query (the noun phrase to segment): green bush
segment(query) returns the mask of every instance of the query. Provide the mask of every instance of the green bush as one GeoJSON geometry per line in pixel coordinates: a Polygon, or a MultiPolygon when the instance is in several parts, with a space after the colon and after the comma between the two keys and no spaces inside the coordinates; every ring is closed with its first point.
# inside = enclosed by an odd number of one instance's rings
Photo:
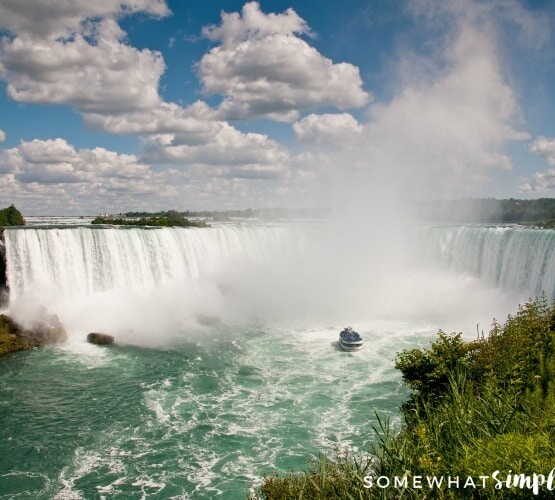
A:
{"type": "Polygon", "coordinates": [[[470,366],[470,346],[462,340],[462,333],[447,334],[440,330],[438,334],[438,340],[431,343],[431,348],[427,350],[413,349],[402,352],[398,355],[395,366],[402,372],[403,382],[423,396],[432,396],[440,394],[449,387],[449,376],[456,367],[461,368],[470,366]]]}
{"type": "Polygon", "coordinates": [[[25,225],[24,219],[22,215],[16,207],[12,204],[11,206],[0,210],[0,226],[12,226],[25,225]]]}

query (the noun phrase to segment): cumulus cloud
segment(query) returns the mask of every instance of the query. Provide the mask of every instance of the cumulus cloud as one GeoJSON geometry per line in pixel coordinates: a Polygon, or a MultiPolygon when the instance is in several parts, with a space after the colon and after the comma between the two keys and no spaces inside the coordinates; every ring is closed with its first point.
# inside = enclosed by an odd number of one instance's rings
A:
{"type": "Polygon", "coordinates": [[[148,108],[159,104],[158,83],[165,68],[164,61],[159,53],[148,49],[138,50],[123,43],[124,33],[113,19],[105,19],[82,27],[81,32],[75,33],[70,40],[56,40],[36,39],[26,33],[12,39],[4,38],[0,45],[0,64],[8,84],[7,89],[8,96],[17,101],[46,104],[67,104],[82,112],[114,113],[148,108]]]}
{"type": "Polygon", "coordinates": [[[347,144],[351,144],[355,142],[360,138],[363,128],[352,115],[345,113],[340,114],[311,114],[293,124],[293,129],[298,140],[303,143],[322,145],[347,144]]]}
{"type": "Polygon", "coordinates": [[[216,120],[214,110],[202,101],[198,101],[185,108],[174,103],[162,102],[157,106],[135,111],[128,111],[124,113],[109,114],[90,112],[85,113],[83,117],[85,124],[91,128],[118,134],[140,134],[144,135],[155,134],[177,133],[187,137],[193,143],[209,141],[221,128],[224,122],[216,120]]]}
{"type": "Polygon", "coordinates": [[[51,140],[43,140],[21,141],[19,146],[2,151],[0,155],[0,165],[4,172],[14,174],[16,180],[24,184],[36,182],[45,184],[60,183],[102,183],[109,187],[113,179],[143,179],[149,175],[149,167],[139,161],[135,155],[118,154],[103,148],[85,149],[77,150],[63,139],[58,138],[51,140]]]}
{"type": "Polygon", "coordinates": [[[6,0],[0,4],[0,27],[11,33],[2,37],[0,43],[0,74],[7,82],[7,93],[13,99],[20,102],[69,105],[81,112],[114,113],[148,108],[159,105],[158,84],[165,67],[161,54],[147,49],[139,50],[125,43],[125,34],[118,24],[116,19],[121,16],[139,12],[158,17],[169,15],[169,10],[164,0],[101,0],[93,2],[78,0],[73,2],[32,0],[24,2],[6,0]]]}
{"type": "Polygon", "coordinates": [[[348,63],[334,64],[297,35],[309,34],[307,23],[290,8],[282,14],[263,14],[257,2],[248,2],[243,8],[241,13],[222,14],[222,25],[205,27],[203,34],[209,39],[221,43],[203,56],[198,65],[198,71],[205,93],[222,95],[226,97],[219,108],[219,114],[222,119],[246,119],[258,116],[264,116],[272,119],[290,121],[297,119],[300,111],[325,106],[333,106],[341,109],[361,107],[369,101],[369,94],[363,90],[358,68],[348,63]]]}
{"type": "MultiPolygon", "coordinates": [[[[216,205],[243,208],[246,202],[249,206],[267,205],[269,200],[283,199],[286,194],[282,191],[289,181],[286,164],[280,167],[275,164],[288,161],[287,151],[268,153],[265,160],[255,153],[251,158],[246,156],[231,164],[223,159],[219,164],[204,165],[204,154],[200,151],[186,152],[171,149],[171,145],[163,151],[167,156],[185,154],[198,162],[186,170],[170,167],[159,170],[134,155],[121,154],[101,148],[77,149],[62,138],[47,140],[22,141],[18,146],[0,151],[0,192],[10,192],[10,200],[29,214],[48,214],[118,212],[134,209],[141,210],[152,210],[156,207],[195,208],[212,208],[216,205]]],[[[235,141],[234,129],[229,127],[227,140],[235,141]]],[[[154,136],[148,140],[163,142],[172,138],[154,136]]],[[[254,137],[252,147],[258,141],[260,147],[264,147],[264,138],[254,137]]],[[[237,154],[247,155],[244,148],[238,147],[237,154]]]]}
{"type": "Polygon", "coordinates": [[[1,142],[5,141],[6,137],[5,133],[4,131],[0,129],[0,142],[1,142]]]}
{"type": "Polygon", "coordinates": [[[537,172],[532,175],[533,181],[523,180],[519,187],[519,192],[524,193],[544,193],[555,189],[555,169],[549,169],[544,172],[537,172]]]}
{"type": "Polygon", "coordinates": [[[203,142],[198,144],[190,143],[186,135],[183,139],[177,134],[164,134],[150,136],[144,139],[145,155],[150,161],[164,163],[186,163],[190,169],[201,169],[206,171],[206,167],[211,167],[208,171],[210,175],[234,178],[252,178],[263,179],[283,177],[287,172],[290,160],[288,151],[283,147],[263,134],[249,133],[245,134],[238,131],[225,122],[219,122],[220,128],[210,141],[203,142]]]}
{"type": "Polygon", "coordinates": [[[539,155],[550,165],[555,165],[555,138],[551,139],[541,136],[540,136],[530,145],[529,149],[530,151],[539,155]]]}
{"type": "MultiPolygon", "coordinates": [[[[29,11],[18,4],[5,4],[4,9],[12,13],[2,22],[10,27],[15,36],[3,38],[0,45],[0,69],[7,82],[7,94],[16,101],[46,104],[67,104],[80,112],[86,125],[90,128],[118,134],[135,134],[153,137],[144,141],[146,152],[153,161],[180,163],[187,169],[191,165],[218,165],[227,168],[225,175],[264,177],[282,175],[287,166],[287,154],[285,149],[261,134],[243,134],[218,117],[217,112],[205,103],[198,101],[186,107],[164,101],[158,93],[159,80],[165,69],[165,64],[160,53],[146,49],[140,50],[125,43],[125,34],[116,21],[116,16],[138,11],[160,16],[169,13],[163,1],[136,0],[125,2],[110,2],[106,0],[95,7],[83,7],[80,2],[71,6],[55,2],[47,9],[46,18],[52,19],[52,26],[47,33],[57,33],[56,37],[42,36],[42,32],[28,20],[23,22],[29,11]],[[160,136],[171,136],[169,140],[161,140],[160,136]]],[[[64,172],[68,180],[71,174],[64,172]]],[[[221,34],[227,39],[233,37],[221,34]]],[[[287,19],[295,17],[288,14],[287,19]]]]}
{"type": "Polygon", "coordinates": [[[85,149],[76,149],[62,138],[47,140],[22,141],[18,146],[0,151],[0,189],[10,193],[10,199],[28,211],[38,213],[70,213],[76,210],[80,213],[88,212],[93,213],[109,210],[121,211],[127,207],[151,203],[159,197],[176,197],[179,193],[177,186],[185,181],[185,174],[174,169],[157,172],[134,155],[121,154],[101,148],[85,149]]]}
{"type": "Polygon", "coordinates": [[[157,17],[168,16],[170,12],[164,0],[73,0],[69,2],[62,0],[50,0],[46,2],[42,0],[5,0],[0,3],[0,27],[7,29],[13,33],[26,33],[35,37],[54,38],[65,35],[69,35],[78,30],[82,21],[88,18],[110,18],[128,14],[142,12],[157,17]]]}
{"type": "MultiPolygon", "coordinates": [[[[544,172],[537,172],[532,175],[532,180],[523,179],[518,188],[520,193],[531,193],[535,192],[542,193],[555,189],[555,169],[549,169],[544,172]]],[[[529,146],[529,151],[537,154],[545,160],[547,164],[555,166],[555,138],[551,139],[543,136],[539,136],[529,146]]]]}

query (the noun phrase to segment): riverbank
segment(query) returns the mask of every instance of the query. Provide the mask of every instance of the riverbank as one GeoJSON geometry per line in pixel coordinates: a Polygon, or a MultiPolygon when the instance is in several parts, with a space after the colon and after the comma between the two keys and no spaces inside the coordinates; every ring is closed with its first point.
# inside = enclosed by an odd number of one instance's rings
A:
{"type": "Polygon", "coordinates": [[[376,415],[374,427],[376,442],[368,455],[357,459],[343,455],[333,460],[321,458],[306,472],[267,477],[251,499],[320,498],[398,498],[401,493],[406,498],[531,498],[535,486],[540,494],[549,495],[548,477],[555,463],[555,450],[552,445],[555,431],[555,306],[549,306],[543,297],[524,305],[503,324],[495,323],[489,334],[469,343],[463,341],[461,335],[440,333],[429,348],[403,351],[397,357],[396,366],[402,373],[404,382],[414,391],[411,397],[401,408],[402,422],[401,429],[394,433],[388,422],[376,415]],[[431,486],[426,478],[435,478],[436,484],[431,486]]]}

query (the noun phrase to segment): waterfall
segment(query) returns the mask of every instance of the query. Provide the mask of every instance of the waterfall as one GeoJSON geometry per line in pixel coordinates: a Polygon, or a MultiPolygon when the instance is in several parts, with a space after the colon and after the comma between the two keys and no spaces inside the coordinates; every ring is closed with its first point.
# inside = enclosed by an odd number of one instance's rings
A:
{"type": "Polygon", "coordinates": [[[294,228],[277,225],[228,225],[214,228],[128,228],[104,227],[30,228],[7,229],[5,233],[7,279],[10,291],[10,312],[23,323],[39,314],[38,308],[58,314],[69,332],[106,331],[131,335],[136,339],[138,330],[149,336],[154,332],[158,335],[195,323],[200,315],[232,317],[242,315],[245,304],[257,300],[248,296],[261,269],[276,269],[276,271],[265,275],[268,281],[278,281],[275,262],[291,267],[291,257],[303,243],[303,238],[294,228]]]}
{"type": "Polygon", "coordinates": [[[543,291],[550,298],[555,297],[555,231],[514,227],[455,226],[451,227],[433,226],[425,229],[421,251],[428,263],[452,271],[466,273],[479,277],[502,289],[518,291],[534,296],[543,291]]]}
{"type": "Polygon", "coordinates": [[[449,320],[457,327],[460,318],[487,323],[491,318],[512,310],[515,302],[545,291],[549,298],[555,297],[555,232],[515,227],[455,226],[429,226],[409,229],[391,228],[386,232],[358,229],[358,235],[344,234],[338,226],[248,223],[206,228],[129,228],[103,227],[27,228],[7,229],[4,234],[8,284],[10,291],[9,312],[21,321],[31,318],[39,307],[58,314],[69,332],[106,331],[138,341],[139,331],[146,338],[195,326],[200,316],[216,316],[227,323],[256,321],[315,322],[340,325],[393,317],[435,322],[444,326],[449,320]]]}
{"type": "Polygon", "coordinates": [[[48,229],[16,229],[6,231],[6,244],[8,267],[7,277],[13,299],[36,287],[48,287],[57,294],[79,296],[115,289],[146,290],[162,286],[176,280],[193,280],[223,272],[230,267],[247,261],[251,264],[264,262],[270,248],[273,256],[285,255],[294,243],[291,231],[282,227],[240,226],[228,226],[217,228],[113,228],[83,227],[48,229]]]}

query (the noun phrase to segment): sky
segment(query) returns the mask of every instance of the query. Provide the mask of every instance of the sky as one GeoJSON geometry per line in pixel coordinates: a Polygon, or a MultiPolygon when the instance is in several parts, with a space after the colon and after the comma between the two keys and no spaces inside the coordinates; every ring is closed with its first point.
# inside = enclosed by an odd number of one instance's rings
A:
{"type": "Polygon", "coordinates": [[[320,0],[259,1],[207,0],[196,2],[173,0],[0,0],[0,206],[16,205],[26,215],[92,215],[106,212],[329,206],[354,198],[444,199],[466,197],[527,198],[552,197],[555,193],[555,1],[543,0],[347,0],[340,3],[320,0]]]}

